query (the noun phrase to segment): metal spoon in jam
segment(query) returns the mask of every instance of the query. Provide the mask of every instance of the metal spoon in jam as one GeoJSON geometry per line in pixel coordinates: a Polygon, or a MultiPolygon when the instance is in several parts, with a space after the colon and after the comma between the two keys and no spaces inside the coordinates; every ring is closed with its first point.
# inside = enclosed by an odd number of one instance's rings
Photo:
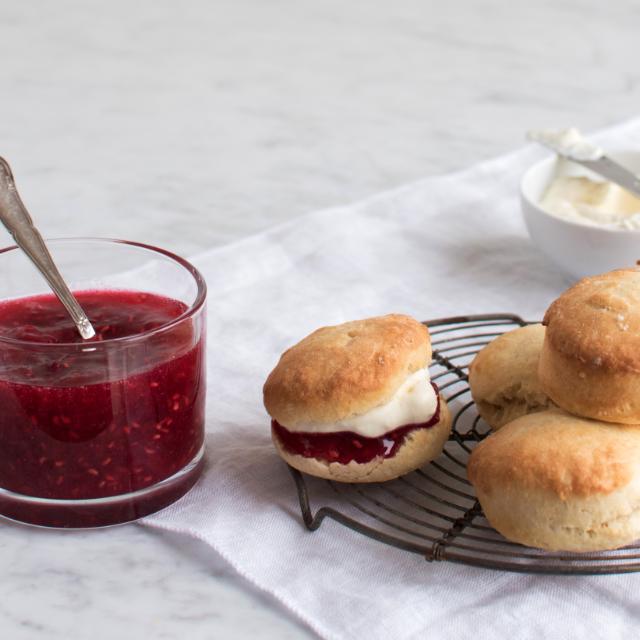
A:
{"type": "Polygon", "coordinates": [[[65,282],[54,262],[42,238],[18,193],[10,166],[4,159],[0,156],[0,220],[15,240],[17,246],[21,248],[38,269],[69,314],[83,339],[88,340],[95,336],[95,331],[85,313],[65,282]]]}

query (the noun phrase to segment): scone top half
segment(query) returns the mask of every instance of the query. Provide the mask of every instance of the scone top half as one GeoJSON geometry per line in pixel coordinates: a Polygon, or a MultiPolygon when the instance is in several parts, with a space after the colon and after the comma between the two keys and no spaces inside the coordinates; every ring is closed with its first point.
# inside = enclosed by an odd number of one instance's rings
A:
{"type": "Polygon", "coordinates": [[[407,316],[394,314],[365,320],[355,321],[319,329],[285,352],[264,385],[264,404],[271,417],[283,426],[294,429],[304,425],[333,423],[366,413],[375,408],[388,403],[411,374],[424,370],[430,362],[432,353],[427,327],[407,316]]]}
{"type": "Polygon", "coordinates": [[[557,405],[575,414],[617,423],[640,424],[640,268],[618,270],[582,280],[562,294],[548,309],[543,322],[547,328],[539,363],[539,376],[542,387],[557,405]]]}

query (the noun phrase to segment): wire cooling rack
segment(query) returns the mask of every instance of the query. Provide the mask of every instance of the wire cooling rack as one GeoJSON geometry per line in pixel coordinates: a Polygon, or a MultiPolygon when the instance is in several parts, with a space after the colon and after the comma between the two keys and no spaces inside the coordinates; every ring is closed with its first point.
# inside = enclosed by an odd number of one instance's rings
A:
{"type": "Polygon", "coordinates": [[[488,434],[489,428],[476,412],[470,393],[467,374],[469,364],[477,352],[497,336],[527,323],[516,315],[494,314],[455,317],[426,321],[432,337],[433,359],[430,367],[431,377],[447,400],[453,416],[452,433],[441,456],[423,468],[390,482],[371,484],[347,484],[317,479],[289,467],[294,479],[305,526],[312,531],[316,531],[327,517],[374,540],[423,556],[428,561],[449,561],[488,568],[522,572],[562,574],[607,574],[640,571],[640,545],[609,552],[582,554],[544,552],[507,541],[489,525],[466,477],[466,464],[472,448],[488,434]],[[311,502],[320,502],[325,505],[313,512],[311,502]]]}

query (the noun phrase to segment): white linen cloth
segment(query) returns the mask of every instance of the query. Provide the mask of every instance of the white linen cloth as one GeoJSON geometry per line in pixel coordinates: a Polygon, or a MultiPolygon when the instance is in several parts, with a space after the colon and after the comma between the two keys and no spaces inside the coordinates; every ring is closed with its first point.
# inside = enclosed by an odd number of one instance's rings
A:
{"type": "MultiPolygon", "coordinates": [[[[402,312],[424,319],[471,313],[514,312],[527,319],[539,319],[547,306],[568,284],[529,241],[519,211],[518,186],[522,172],[545,152],[529,147],[451,175],[429,178],[356,204],[317,212],[229,246],[199,255],[194,261],[206,277],[209,288],[207,469],[198,485],[175,505],[145,520],[144,524],[193,536],[207,542],[252,584],[272,595],[324,638],[411,639],[512,638],[601,638],[634,637],[640,630],[640,575],[590,577],[525,575],[467,567],[446,562],[428,563],[419,556],[384,546],[327,519],[314,534],[304,530],[292,479],[270,443],[269,420],[262,406],[261,385],[282,351],[319,326],[391,312],[402,312]]],[[[609,130],[595,137],[608,149],[640,147],[640,119],[609,130]]]]}

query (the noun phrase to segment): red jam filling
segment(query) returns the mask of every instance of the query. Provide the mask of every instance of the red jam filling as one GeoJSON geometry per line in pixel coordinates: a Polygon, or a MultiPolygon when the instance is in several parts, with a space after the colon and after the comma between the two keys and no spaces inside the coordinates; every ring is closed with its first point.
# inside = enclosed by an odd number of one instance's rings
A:
{"type": "Polygon", "coordinates": [[[421,424],[410,424],[402,426],[375,438],[365,437],[350,431],[327,433],[291,432],[274,420],[272,420],[272,430],[285,449],[291,453],[300,455],[307,458],[316,458],[331,462],[346,464],[352,461],[359,463],[367,463],[377,457],[389,458],[395,455],[409,433],[415,430],[432,427],[439,422],[440,414],[440,399],[438,389],[434,383],[429,383],[433,386],[437,399],[436,411],[429,421],[421,424]]]}
{"type": "Polygon", "coordinates": [[[101,341],[134,336],[164,325],[184,314],[186,307],[182,302],[152,294],[129,291],[85,291],[76,294],[98,334],[92,341],[84,342],[58,301],[51,294],[0,302],[0,337],[26,341],[30,344],[0,343],[0,488],[35,497],[62,499],[100,498],[133,492],[170,477],[190,463],[203,444],[205,386],[203,360],[204,341],[189,320],[131,342],[99,346],[101,341]]]}

